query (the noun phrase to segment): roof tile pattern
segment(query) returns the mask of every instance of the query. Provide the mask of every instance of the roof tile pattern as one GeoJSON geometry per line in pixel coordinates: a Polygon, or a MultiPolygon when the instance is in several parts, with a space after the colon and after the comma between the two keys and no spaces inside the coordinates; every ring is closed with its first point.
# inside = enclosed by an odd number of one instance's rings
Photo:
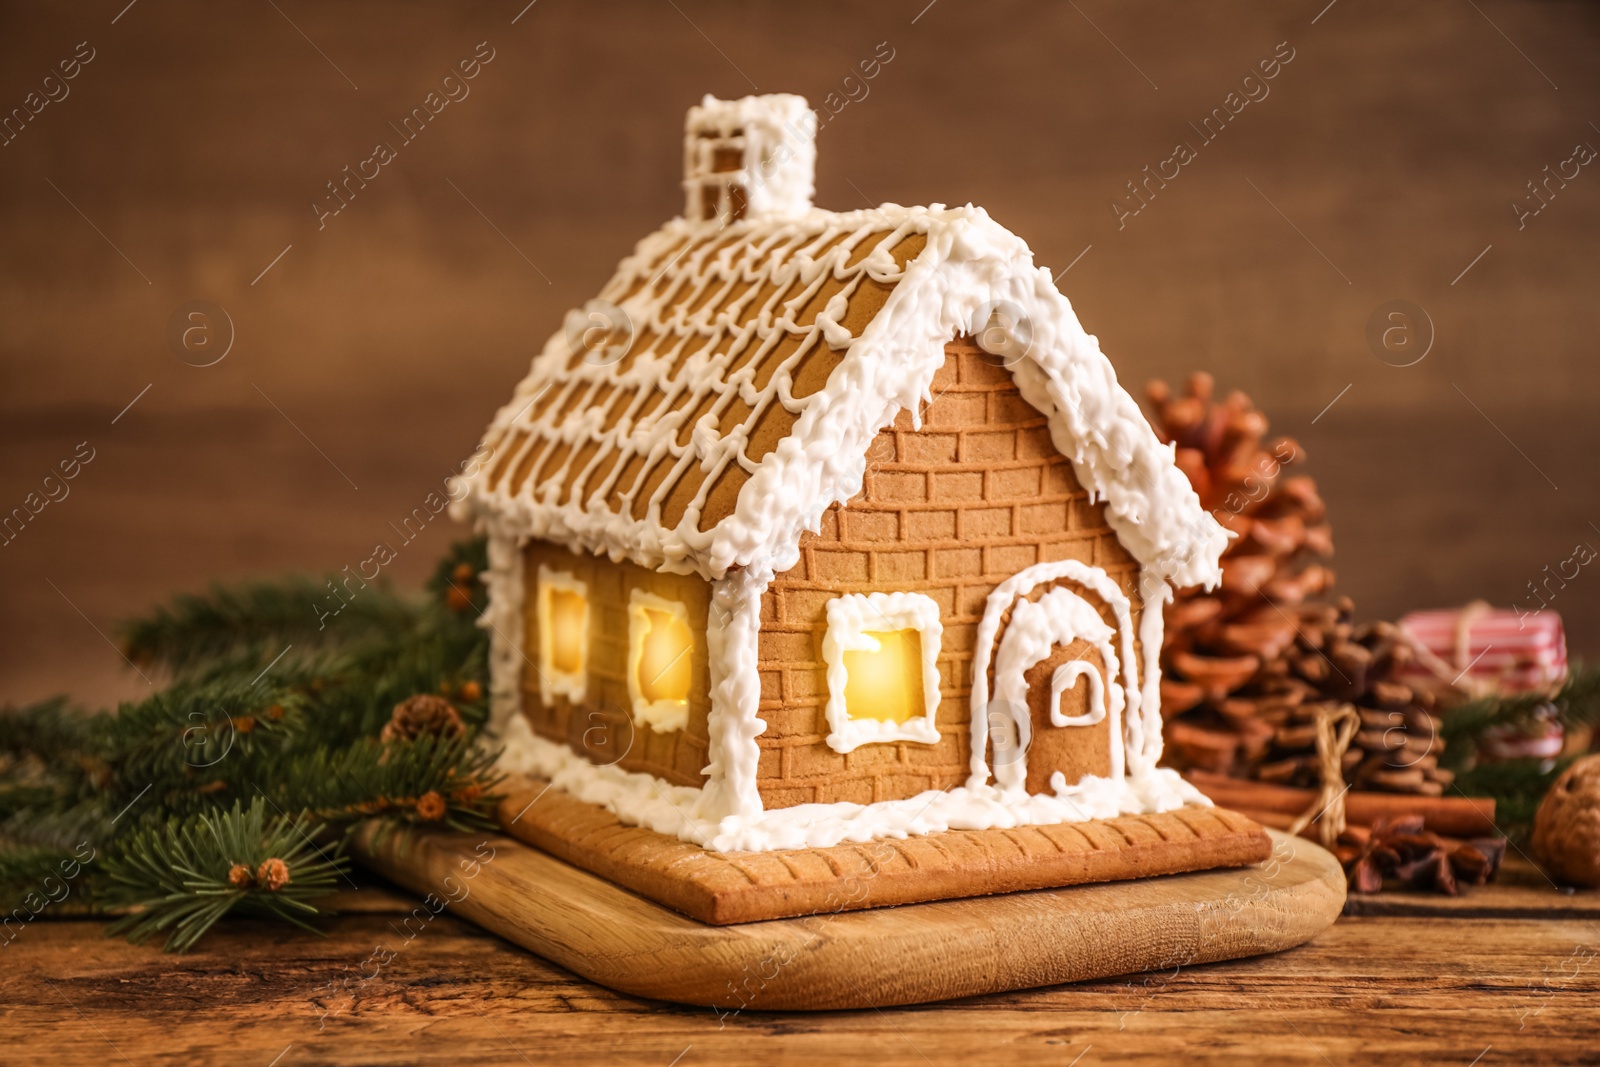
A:
{"type": "Polygon", "coordinates": [[[734,566],[775,574],[796,562],[800,533],[816,529],[823,512],[860,492],[871,441],[900,413],[931,399],[928,390],[951,337],[1000,329],[1007,363],[1025,400],[1047,418],[1050,436],[1093,499],[1106,501],[1108,522],[1136,560],[1175,585],[1215,582],[1226,538],[1119,383],[1110,363],[1024,242],[977,208],[936,205],[835,213],[814,209],[796,217],[751,216],[729,224],[675,219],[641,241],[597,298],[569,314],[566,327],[549,340],[484,437],[490,454],[470,476],[455,513],[508,540],[540,539],[669,572],[723,579],[734,566]]]}
{"type": "Polygon", "coordinates": [[[868,211],[845,216],[817,212],[807,220],[660,232],[641,244],[583,314],[592,315],[553,339],[519,388],[510,420],[497,419],[488,442],[493,451],[484,488],[490,499],[612,515],[673,530],[687,522],[704,533],[733,511],[740,491],[822,389],[851,342],[872,322],[927,239],[906,220],[868,211]]]}

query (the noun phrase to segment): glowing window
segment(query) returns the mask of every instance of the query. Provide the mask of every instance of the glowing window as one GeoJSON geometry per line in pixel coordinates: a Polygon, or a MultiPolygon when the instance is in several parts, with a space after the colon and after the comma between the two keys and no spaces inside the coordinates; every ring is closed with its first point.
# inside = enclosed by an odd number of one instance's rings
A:
{"type": "Polygon", "coordinates": [[[536,611],[540,661],[539,667],[541,698],[548,703],[556,696],[563,696],[574,702],[582,702],[586,696],[590,613],[587,585],[567,572],[555,571],[542,564],[539,569],[536,611]]]}
{"type": "Polygon", "coordinates": [[[635,588],[630,594],[628,646],[628,683],[635,723],[662,732],[682,729],[687,722],[692,674],[693,635],[685,605],[635,588]]]}
{"type": "Polygon", "coordinates": [[[908,593],[843,595],[827,603],[828,628],[823,643],[829,692],[826,714],[831,731],[826,743],[838,752],[848,752],[863,744],[905,741],[932,744],[940,739],[935,717],[939,699],[938,657],[942,630],[937,603],[925,595],[908,593]]]}
{"type": "Polygon", "coordinates": [[[902,723],[924,712],[925,706],[921,673],[921,638],[918,631],[909,629],[890,631],[866,631],[861,635],[864,641],[876,643],[877,648],[843,651],[843,660],[847,678],[844,695],[846,710],[852,719],[872,719],[902,723]]]}

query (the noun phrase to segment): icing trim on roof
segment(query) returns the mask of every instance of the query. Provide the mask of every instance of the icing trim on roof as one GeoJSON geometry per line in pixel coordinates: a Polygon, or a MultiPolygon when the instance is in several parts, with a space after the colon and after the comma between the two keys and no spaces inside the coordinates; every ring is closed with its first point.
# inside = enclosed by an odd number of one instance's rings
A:
{"type": "MultiPolygon", "coordinates": [[[[885,207],[843,214],[814,210],[799,219],[756,220],[727,227],[675,220],[643,240],[602,293],[642,322],[675,288],[652,284],[628,294],[640,274],[663,276],[676,269],[673,255],[697,263],[739,239],[754,280],[790,271],[805,287],[846,262],[837,238],[894,231],[860,262],[869,278],[894,285],[883,304],[854,337],[842,322],[849,310],[845,293],[836,293],[805,327],[793,327],[780,300],[756,321],[723,312],[714,326],[759,334],[766,346],[785,327],[810,329],[843,357],[819,391],[799,402],[790,395],[795,361],[772,374],[761,392],[738,386],[745,399],[769,404],[771,392],[799,417],[775,448],[754,464],[743,458],[744,426],[719,439],[713,414],[700,415],[685,447],[674,442],[685,418],[665,419],[629,430],[659,463],[670,457],[677,472],[698,463],[703,483],[673,528],[663,526],[659,500],[636,519],[627,505],[614,512],[587,486],[584,503],[553,502],[549,487],[533,483],[528,494],[489,488],[488,465],[471,480],[463,511],[531,536],[665,570],[719,578],[738,566],[773,575],[797,562],[801,533],[818,530],[823,512],[860,492],[872,438],[906,408],[915,415],[926,401],[948,339],[989,325],[989,309],[1007,305],[1024,323],[1010,332],[1009,363],[1023,396],[1048,417],[1052,439],[1094,500],[1105,500],[1107,522],[1141,565],[1173,585],[1215,584],[1227,534],[1207,512],[1098,347],[1024,242],[977,209],[885,207]],[[746,478],[731,514],[703,532],[698,522],[720,473],[736,462],[746,478]],[[925,234],[926,246],[901,272],[888,251],[904,234],[925,234]]],[[[491,427],[485,442],[512,442],[519,419],[573,356],[563,332],[555,335],[491,427]]],[[[621,372],[631,382],[676,388],[666,357],[640,359],[621,372]]],[[[601,430],[601,411],[590,411],[561,425],[569,453],[601,430]]],[[[682,366],[683,378],[723,373],[731,363],[708,346],[682,366]]]]}
{"type": "Polygon", "coordinates": [[[947,210],[909,209],[928,237],[925,250],[908,268],[881,311],[853,344],[817,402],[806,408],[790,435],[768,456],[741,493],[735,514],[718,525],[702,550],[714,574],[733,566],[770,565],[775,573],[795,564],[802,530],[818,531],[823,511],[860,493],[871,440],[905,408],[916,416],[944,359],[944,344],[958,334],[977,332],[992,321],[986,311],[1010,303],[1025,317],[1026,328],[1010,331],[1024,351],[1007,360],[1025,398],[1048,417],[1053,443],[1069,460],[1092,500],[1105,499],[1107,520],[1129,552],[1144,566],[1177,585],[1215,584],[1227,535],[1207,512],[1173,459],[1172,447],[1161,444],[1131,396],[1118,385],[1114,370],[1043,268],[1035,268],[1027,245],[975,207],[947,210]]]}

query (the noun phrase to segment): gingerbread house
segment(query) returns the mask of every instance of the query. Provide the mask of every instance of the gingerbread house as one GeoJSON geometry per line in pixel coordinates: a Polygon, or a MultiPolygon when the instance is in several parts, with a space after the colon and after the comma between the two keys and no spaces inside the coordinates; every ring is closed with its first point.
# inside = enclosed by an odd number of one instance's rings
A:
{"type": "Polygon", "coordinates": [[[1174,773],[1162,768],[1157,652],[1171,586],[1215,582],[1225,538],[1028,245],[975,207],[884,207],[839,213],[812,207],[815,117],[799,96],[707,99],[689,113],[685,138],[684,213],[641,241],[597,296],[555,332],[487,431],[457,508],[488,535],[493,709],[512,763],[631,823],[719,851],[819,847],[876,837],[1089,820],[1207,803],[1174,773]]]}

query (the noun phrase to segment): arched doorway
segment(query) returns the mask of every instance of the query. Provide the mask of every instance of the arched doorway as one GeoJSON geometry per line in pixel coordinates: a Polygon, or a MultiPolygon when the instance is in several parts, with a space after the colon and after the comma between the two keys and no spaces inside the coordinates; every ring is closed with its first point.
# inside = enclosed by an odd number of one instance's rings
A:
{"type": "Polygon", "coordinates": [[[1058,586],[1034,601],[1017,601],[995,657],[995,701],[1016,718],[1022,773],[1002,776],[1018,779],[1029,794],[1061,793],[1089,775],[1105,778],[1121,777],[1123,766],[1121,718],[1127,702],[1114,644],[1116,633],[1088,600],[1069,589],[1058,586]]]}

